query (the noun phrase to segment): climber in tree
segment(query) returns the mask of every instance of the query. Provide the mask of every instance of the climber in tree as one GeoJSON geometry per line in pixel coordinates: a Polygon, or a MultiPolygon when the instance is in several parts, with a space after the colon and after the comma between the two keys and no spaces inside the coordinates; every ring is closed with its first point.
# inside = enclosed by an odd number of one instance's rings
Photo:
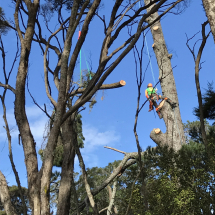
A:
{"type": "Polygon", "coordinates": [[[162,106],[159,105],[158,107],[157,102],[159,100],[164,100],[168,102],[172,108],[173,110],[176,106],[176,103],[173,102],[168,98],[157,94],[155,89],[154,89],[152,84],[150,82],[147,86],[147,89],[145,91],[145,95],[146,97],[149,101],[149,113],[152,109],[153,111],[153,106],[155,106],[156,110],[156,111],[158,114],[160,118],[162,118],[161,114],[159,110],[160,110],[162,106]]]}

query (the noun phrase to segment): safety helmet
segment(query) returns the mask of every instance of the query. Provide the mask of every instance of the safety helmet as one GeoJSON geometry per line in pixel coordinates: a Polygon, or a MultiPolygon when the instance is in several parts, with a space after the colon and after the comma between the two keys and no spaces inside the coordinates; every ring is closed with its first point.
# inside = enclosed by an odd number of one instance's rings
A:
{"type": "Polygon", "coordinates": [[[146,86],[148,87],[152,87],[154,86],[150,83],[146,86]]]}

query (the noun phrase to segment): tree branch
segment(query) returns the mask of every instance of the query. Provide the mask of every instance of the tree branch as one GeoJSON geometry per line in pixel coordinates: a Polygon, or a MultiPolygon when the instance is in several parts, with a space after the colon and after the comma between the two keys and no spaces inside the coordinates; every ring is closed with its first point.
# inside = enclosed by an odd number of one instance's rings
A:
{"type": "Polygon", "coordinates": [[[194,45],[192,50],[191,47],[190,49],[189,42],[192,38],[193,39],[196,34],[192,37],[188,39],[187,37],[187,41],[186,44],[192,55],[195,63],[195,77],[196,87],[198,98],[199,107],[200,117],[201,129],[203,141],[206,148],[207,148],[208,144],[205,128],[204,117],[203,113],[202,98],[200,86],[199,77],[199,72],[201,68],[201,58],[207,39],[209,36],[211,32],[211,30],[206,36],[205,31],[206,26],[209,22],[207,21],[202,24],[202,41],[198,51],[197,58],[194,51],[195,46],[197,42],[196,41],[194,45]]]}
{"type": "MultiPolygon", "coordinates": [[[[100,88],[99,90],[113,89],[125,86],[126,84],[126,82],[122,80],[121,81],[111,84],[103,84],[100,88]]],[[[78,88],[80,89],[75,90],[70,93],[70,96],[73,96],[74,95],[83,93],[86,89],[87,88],[81,88],[83,89],[78,88]]]]}

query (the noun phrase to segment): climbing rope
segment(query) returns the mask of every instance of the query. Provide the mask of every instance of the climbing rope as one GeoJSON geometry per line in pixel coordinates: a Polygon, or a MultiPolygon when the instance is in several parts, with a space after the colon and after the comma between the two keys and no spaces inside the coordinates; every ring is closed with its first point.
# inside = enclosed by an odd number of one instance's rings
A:
{"type": "MultiPolygon", "coordinates": [[[[147,40],[146,35],[144,30],[145,45],[146,43],[147,52],[149,60],[151,72],[152,74],[154,85],[154,87],[156,83],[155,80],[154,73],[152,65],[151,58],[149,51],[147,40]]],[[[141,0],[140,0],[139,3],[139,9],[141,6],[141,2],[140,4],[141,0]]]]}
{"type": "MultiPolygon", "coordinates": [[[[87,69],[89,74],[89,79],[91,80],[92,79],[90,70],[89,69],[89,68],[86,58],[84,50],[81,50],[81,48],[79,53],[80,61],[80,85],[82,85],[82,67],[81,69],[82,63],[82,56],[81,58],[82,54],[81,56],[81,51],[83,51],[85,59],[86,65],[87,65],[87,69]]],[[[81,34],[80,28],[79,26],[79,31],[78,40],[80,38],[81,34]]]]}

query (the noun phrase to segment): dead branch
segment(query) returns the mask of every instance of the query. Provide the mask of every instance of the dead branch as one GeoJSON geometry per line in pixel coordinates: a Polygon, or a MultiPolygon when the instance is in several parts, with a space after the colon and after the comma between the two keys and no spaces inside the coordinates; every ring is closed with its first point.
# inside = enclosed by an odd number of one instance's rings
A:
{"type": "Polygon", "coordinates": [[[104,208],[103,209],[99,211],[99,214],[108,209],[108,207],[104,208]]]}
{"type": "Polygon", "coordinates": [[[79,147],[76,144],[76,151],[79,161],[82,171],[83,179],[84,179],[85,187],[87,194],[89,200],[92,208],[93,208],[94,214],[97,215],[99,214],[97,207],[92,194],[91,189],[87,180],[87,175],[86,171],[85,166],[82,155],[81,154],[79,147]]]}
{"type": "Polygon", "coordinates": [[[106,148],[119,152],[123,154],[125,154],[127,153],[120,150],[118,150],[114,148],[106,146],[103,147],[106,148]]]}

